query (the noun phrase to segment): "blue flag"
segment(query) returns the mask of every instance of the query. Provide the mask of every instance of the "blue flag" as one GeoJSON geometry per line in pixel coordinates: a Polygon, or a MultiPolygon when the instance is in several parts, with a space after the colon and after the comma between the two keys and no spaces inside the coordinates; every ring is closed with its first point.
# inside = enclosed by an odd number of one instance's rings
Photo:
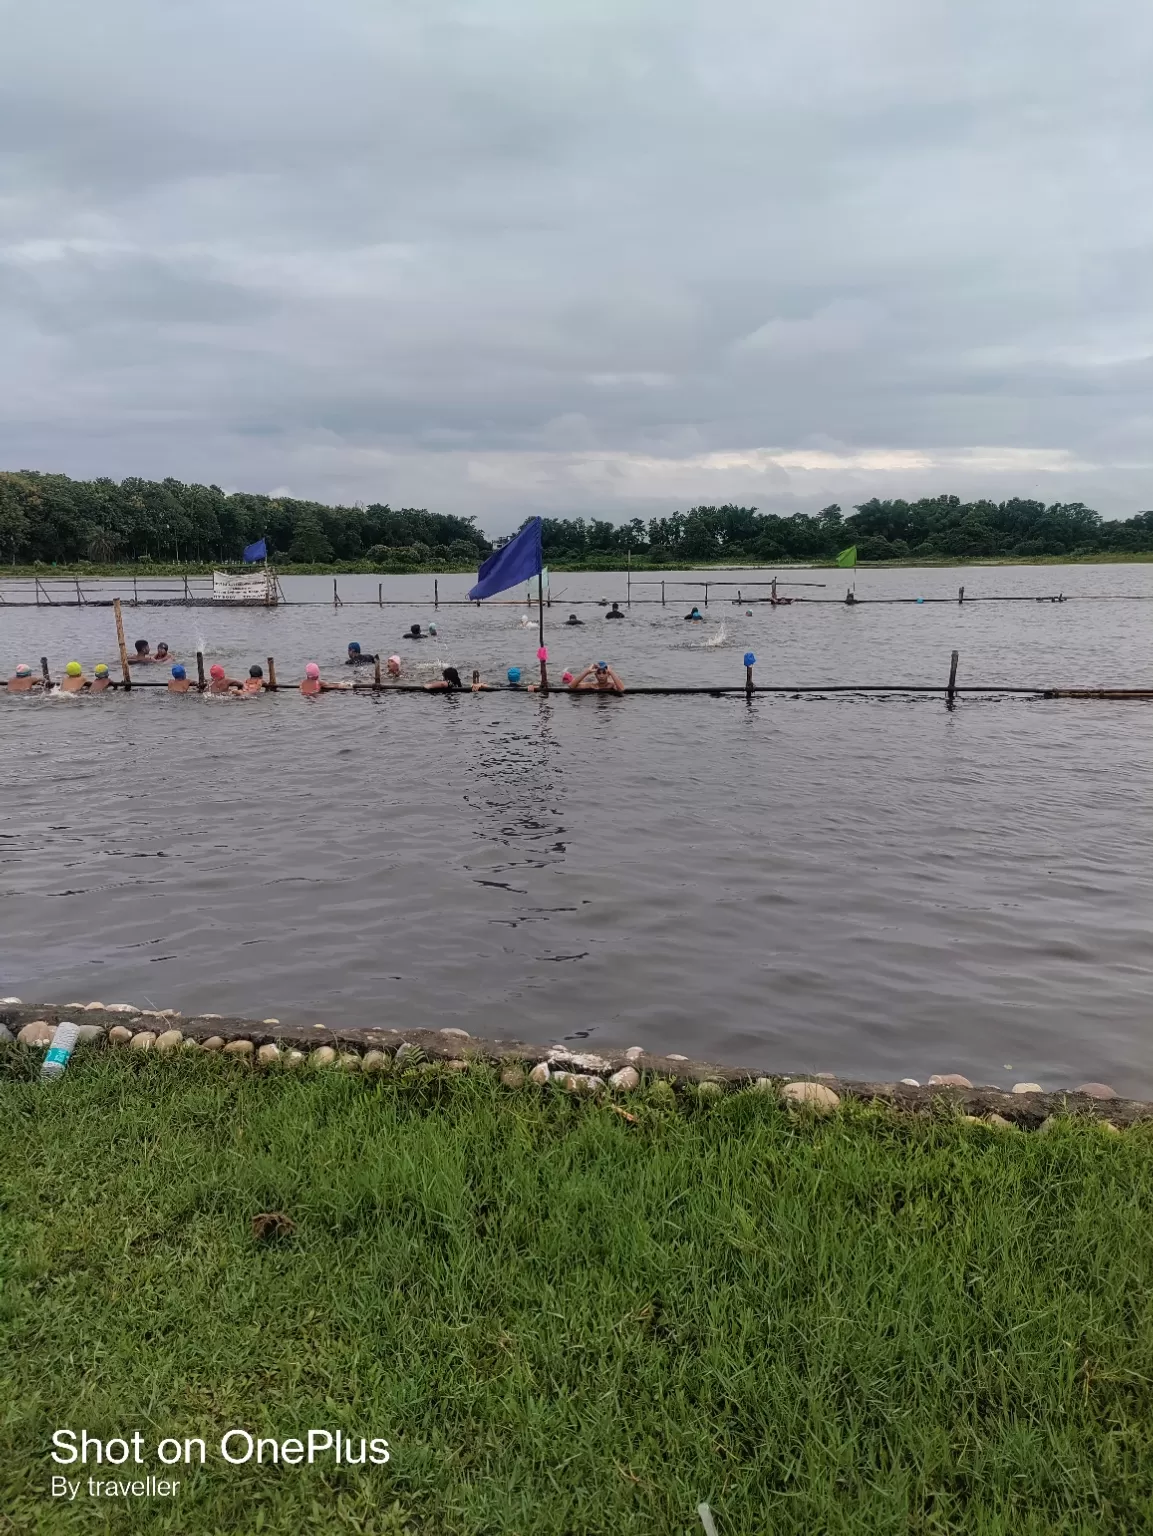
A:
{"type": "Polygon", "coordinates": [[[488,557],[479,568],[477,584],[468,593],[469,600],[483,599],[517,585],[541,572],[543,564],[541,518],[535,517],[505,546],[488,557]]]}
{"type": "Polygon", "coordinates": [[[262,539],[246,547],[243,552],[243,561],[249,563],[255,562],[267,559],[266,539],[262,539]]]}

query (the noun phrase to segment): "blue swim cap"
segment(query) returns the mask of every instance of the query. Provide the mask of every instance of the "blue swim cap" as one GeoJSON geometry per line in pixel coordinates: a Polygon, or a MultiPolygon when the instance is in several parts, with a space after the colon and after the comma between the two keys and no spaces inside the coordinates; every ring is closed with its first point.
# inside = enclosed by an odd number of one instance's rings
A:
{"type": "Polygon", "coordinates": [[[509,668],[507,674],[508,681],[511,683],[519,683],[521,676],[521,669],[515,666],[509,668]]]}
{"type": "Polygon", "coordinates": [[[756,658],[753,652],[749,651],[744,654],[744,666],[750,667],[756,664],[756,658]]]}
{"type": "Polygon", "coordinates": [[[916,597],[916,603],[919,604],[923,603],[924,601],[923,597],[916,597]]]}
{"type": "Polygon", "coordinates": [[[174,678],[179,680],[186,678],[186,670],[183,665],[177,664],[172,667],[171,671],[174,678]]]}
{"type": "Polygon", "coordinates": [[[361,652],[361,645],[356,642],[350,642],[348,646],[348,651],[359,653],[361,652]]]}
{"type": "Polygon", "coordinates": [[[594,663],[595,670],[607,670],[609,664],[605,661],[598,661],[594,663]]]}

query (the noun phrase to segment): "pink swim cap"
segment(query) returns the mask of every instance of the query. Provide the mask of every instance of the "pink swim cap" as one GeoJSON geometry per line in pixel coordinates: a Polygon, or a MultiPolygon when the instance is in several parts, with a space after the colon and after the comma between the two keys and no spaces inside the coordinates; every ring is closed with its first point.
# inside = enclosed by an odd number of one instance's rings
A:
{"type": "Polygon", "coordinates": [[[213,664],[210,668],[210,676],[215,679],[222,679],[226,676],[224,667],[219,664],[213,664]]]}
{"type": "Polygon", "coordinates": [[[562,675],[562,683],[569,684],[574,681],[574,676],[570,671],[566,670],[562,675]]]}
{"type": "Polygon", "coordinates": [[[308,678],[313,679],[318,679],[320,675],[320,670],[318,664],[314,662],[309,662],[305,668],[305,673],[308,678]]]}

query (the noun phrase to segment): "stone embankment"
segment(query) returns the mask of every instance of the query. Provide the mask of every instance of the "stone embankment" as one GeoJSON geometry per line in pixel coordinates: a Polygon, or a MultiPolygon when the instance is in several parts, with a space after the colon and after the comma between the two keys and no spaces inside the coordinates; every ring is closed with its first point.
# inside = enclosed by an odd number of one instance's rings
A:
{"type": "Polygon", "coordinates": [[[976,1085],[959,1074],[935,1074],[924,1084],[908,1078],[897,1082],[844,1081],[831,1074],[772,1074],[644,1051],[640,1046],[583,1053],[515,1040],[475,1038],[462,1029],[338,1028],[282,1024],[273,1018],[257,1021],[208,1013],[185,1017],[173,1009],[147,1010],[123,1003],[24,1004],[18,998],[0,998],[0,1038],[34,1049],[46,1049],[57,1023],[67,1019],[80,1025],[80,1042],[156,1053],[216,1051],[263,1068],[328,1068],[373,1074],[424,1067],[463,1072],[480,1063],[497,1069],[509,1088],[552,1085],[577,1095],[628,1094],[647,1084],[706,1098],[741,1089],[759,1091],[814,1110],[831,1111],[844,1099],[885,1104],[907,1113],[924,1114],[949,1106],[964,1119],[1006,1128],[1044,1129],[1056,1116],[1078,1114],[1094,1117],[1110,1130],[1153,1119],[1153,1104],[1123,1099],[1107,1084],[1085,1083],[1069,1090],[1047,1089],[1034,1082],[1019,1082],[1010,1089],[976,1085]]]}

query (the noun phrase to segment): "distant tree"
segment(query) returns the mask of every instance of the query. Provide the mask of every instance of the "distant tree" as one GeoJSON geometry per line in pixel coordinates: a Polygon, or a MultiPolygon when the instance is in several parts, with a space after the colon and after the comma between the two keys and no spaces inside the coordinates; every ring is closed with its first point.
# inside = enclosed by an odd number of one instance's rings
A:
{"type": "Polygon", "coordinates": [[[107,563],[113,560],[121,542],[120,534],[111,529],[98,525],[90,533],[87,542],[88,559],[98,563],[107,563]]]}
{"type": "Polygon", "coordinates": [[[293,563],[308,564],[331,563],[333,558],[332,547],[322,528],[318,516],[307,506],[296,518],[293,537],[287,553],[288,560],[293,563]]]}

